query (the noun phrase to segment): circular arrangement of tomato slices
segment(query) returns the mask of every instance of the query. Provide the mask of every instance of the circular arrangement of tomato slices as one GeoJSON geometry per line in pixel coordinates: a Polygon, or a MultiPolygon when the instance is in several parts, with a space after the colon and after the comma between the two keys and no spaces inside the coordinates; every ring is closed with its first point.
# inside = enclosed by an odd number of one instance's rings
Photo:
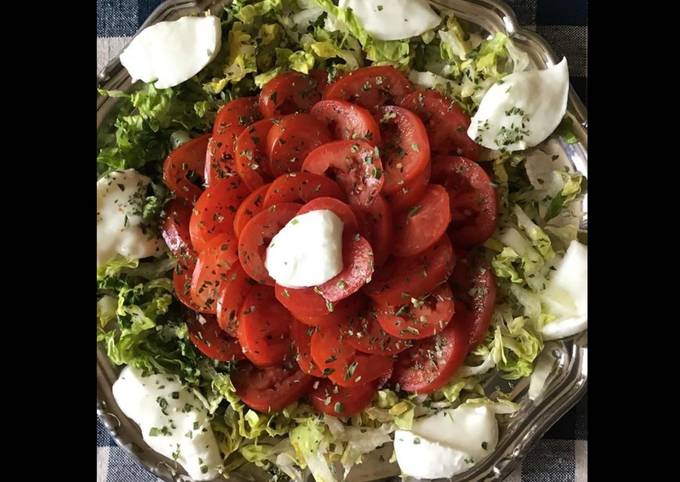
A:
{"type": "Polygon", "coordinates": [[[467,352],[486,337],[495,301],[495,277],[473,251],[493,234],[496,224],[496,194],[488,176],[476,161],[480,148],[464,134],[470,120],[461,108],[434,90],[417,90],[402,73],[391,67],[365,67],[345,75],[327,86],[323,72],[281,74],[264,86],[259,96],[239,98],[224,105],[218,112],[212,132],[193,139],[170,153],[164,164],[164,181],[176,198],[166,205],[161,234],[178,263],[173,278],[177,298],[188,308],[189,337],[200,352],[214,360],[237,363],[232,376],[237,393],[247,406],[265,412],[280,410],[303,397],[319,412],[337,416],[353,416],[370,404],[378,388],[387,384],[408,392],[429,393],[442,387],[462,364],[467,352]],[[292,289],[277,284],[265,267],[266,250],[272,238],[296,215],[320,209],[332,210],[343,222],[343,269],[337,276],[318,286],[292,289]]]}

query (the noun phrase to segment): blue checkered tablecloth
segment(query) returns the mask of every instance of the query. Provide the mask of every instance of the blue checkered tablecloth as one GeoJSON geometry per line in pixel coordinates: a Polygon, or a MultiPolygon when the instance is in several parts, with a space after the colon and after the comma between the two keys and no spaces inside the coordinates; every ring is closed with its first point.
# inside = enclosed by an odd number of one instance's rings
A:
{"type": "MultiPolygon", "coordinates": [[[[587,103],[586,79],[587,75],[587,0],[506,0],[514,9],[521,24],[539,33],[550,43],[556,52],[567,57],[573,86],[583,101],[587,103]]],[[[587,482],[587,396],[553,427],[537,445],[520,466],[506,481],[511,482],[587,482]]],[[[141,24],[163,0],[97,0],[97,71],[99,72],[110,59],[118,54],[141,24]]],[[[113,442],[99,420],[97,420],[97,482],[155,482],[160,480],[146,471],[113,442]]]]}

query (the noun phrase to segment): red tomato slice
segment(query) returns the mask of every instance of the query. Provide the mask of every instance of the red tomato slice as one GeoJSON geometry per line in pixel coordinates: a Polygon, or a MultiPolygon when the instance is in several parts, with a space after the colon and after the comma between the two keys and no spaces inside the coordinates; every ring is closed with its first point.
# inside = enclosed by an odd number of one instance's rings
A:
{"type": "Polygon", "coordinates": [[[240,360],[244,358],[241,348],[237,340],[231,337],[219,328],[214,316],[206,315],[197,315],[193,313],[187,316],[187,324],[190,338],[193,344],[206,356],[212,359],[225,362],[240,360]]]}
{"type": "Polygon", "coordinates": [[[381,157],[385,171],[385,182],[382,190],[387,195],[397,192],[404,184],[412,182],[425,171],[430,160],[430,152],[428,134],[423,123],[417,115],[406,109],[395,106],[387,106],[379,108],[377,114],[380,119],[381,136],[384,140],[381,150],[381,157]]]}
{"type": "Polygon", "coordinates": [[[191,270],[177,265],[173,273],[173,285],[175,293],[175,297],[184,305],[194,311],[201,312],[203,308],[195,303],[192,298],[190,293],[191,287],[191,280],[194,267],[192,265],[191,270]]]}
{"type": "Polygon", "coordinates": [[[343,236],[343,270],[337,275],[326,282],[318,286],[318,290],[324,299],[332,303],[336,303],[350,296],[355,293],[370,280],[374,272],[373,259],[373,252],[370,245],[367,240],[358,234],[352,234],[349,232],[343,236]]]}
{"type": "Polygon", "coordinates": [[[303,161],[313,149],[331,140],[331,136],[326,127],[310,114],[299,113],[283,117],[280,121],[276,121],[267,135],[267,151],[271,168],[271,173],[275,177],[288,173],[300,171],[303,161]]]}
{"type": "Polygon", "coordinates": [[[318,328],[312,336],[311,349],[312,358],[324,375],[329,377],[334,383],[343,386],[352,386],[366,384],[382,377],[392,370],[393,360],[389,357],[359,353],[345,342],[337,325],[325,325],[318,328]]]}
{"type": "Polygon", "coordinates": [[[177,260],[179,264],[185,267],[191,267],[195,262],[196,254],[192,247],[189,230],[189,226],[192,210],[191,205],[187,202],[181,199],[172,199],[164,208],[164,216],[161,230],[162,236],[166,244],[177,260]]]}
{"type": "Polygon", "coordinates": [[[382,379],[392,373],[395,360],[391,357],[357,352],[349,365],[347,365],[343,371],[337,371],[332,373],[327,377],[335,384],[345,387],[352,387],[362,385],[382,379]]]}
{"type": "Polygon", "coordinates": [[[497,205],[496,194],[489,177],[480,165],[466,158],[454,156],[440,157],[433,161],[432,179],[445,187],[449,194],[452,222],[450,232],[454,245],[458,246],[469,247],[481,244],[491,237],[496,229],[497,211],[497,205]]]}
{"type": "Polygon", "coordinates": [[[200,178],[201,183],[204,182],[204,167],[208,142],[211,134],[206,134],[193,139],[183,144],[171,152],[165,160],[163,168],[163,181],[176,196],[193,204],[203,191],[202,187],[193,183],[188,176],[195,176],[200,178]]]}
{"type": "Polygon", "coordinates": [[[274,286],[274,281],[269,275],[265,265],[266,250],[272,238],[297,214],[302,205],[295,203],[281,203],[272,206],[254,216],[243,229],[239,241],[238,252],[241,265],[247,274],[256,282],[274,286]]]}
{"type": "Polygon", "coordinates": [[[428,164],[424,172],[410,181],[403,184],[397,191],[386,197],[392,211],[397,212],[410,209],[420,201],[424,195],[428,187],[431,176],[431,163],[428,164]]]}
{"type": "Polygon", "coordinates": [[[470,117],[453,101],[434,90],[425,90],[427,91],[414,92],[405,97],[400,105],[414,112],[420,116],[427,128],[432,154],[445,154],[460,155],[476,161],[479,157],[480,151],[479,146],[467,136],[467,130],[470,124],[470,117]]]}
{"type": "Polygon", "coordinates": [[[359,229],[359,225],[356,216],[350,206],[343,202],[335,198],[329,197],[318,197],[307,203],[301,208],[297,214],[299,215],[318,210],[330,210],[342,220],[343,224],[343,233],[356,233],[359,229]]]}
{"type": "Polygon", "coordinates": [[[451,213],[449,207],[449,196],[445,188],[439,185],[432,184],[428,186],[424,195],[418,203],[407,211],[402,212],[395,217],[395,238],[392,252],[395,256],[402,257],[414,256],[424,251],[435,243],[445,232],[451,220],[451,213]]]}
{"type": "Polygon", "coordinates": [[[454,251],[448,236],[445,235],[431,247],[421,254],[411,257],[398,259],[388,264],[375,274],[372,281],[364,287],[364,292],[380,305],[389,305],[400,306],[409,301],[413,297],[417,298],[426,294],[448,279],[453,270],[455,263],[454,251]]]}
{"type": "Polygon", "coordinates": [[[377,321],[382,328],[393,337],[410,340],[427,338],[441,331],[448,325],[454,314],[454,302],[452,290],[446,283],[437,288],[430,294],[422,299],[398,307],[390,306],[383,307],[378,310],[377,321]]]}
{"type": "Polygon", "coordinates": [[[311,338],[316,328],[303,324],[296,320],[292,320],[290,326],[290,332],[296,356],[295,358],[302,371],[310,375],[318,377],[324,376],[321,371],[314,362],[311,357],[311,338]]]}
{"type": "Polygon", "coordinates": [[[495,305],[497,287],[496,286],[496,279],[491,269],[486,266],[479,257],[466,256],[458,261],[450,281],[453,288],[453,292],[458,305],[462,303],[471,312],[470,345],[473,347],[484,341],[492,318],[495,305]]]}
{"type": "Polygon", "coordinates": [[[371,206],[367,207],[357,206],[353,206],[354,210],[359,222],[361,234],[368,240],[373,250],[374,256],[374,264],[376,268],[382,267],[388,259],[392,248],[393,238],[393,231],[392,214],[389,206],[382,195],[378,195],[371,206]]]}
{"type": "Polygon", "coordinates": [[[295,365],[290,363],[285,365],[266,368],[257,368],[248,362],[242,362],[232,374],[232,379],[238,396],[246,405],[255,410],[266,413],[280,411],[306,394],[314,382],[314,378],[304,373],[295,365]]]}
{"type": "Polygon", "coordinates": [[[204,191],[194,205],[189,225],[190,236],[194,250],[200,252],[208,241],[217,234],[233,232],[233,220],[238,207],[249,193],[248,189],[238,177],[231,177],[217,181],[204,191]]]}
{"type": "Polygon", "coordinates": [[[392,355],[399,353],[411,347],[412,342],[390,336],[387,332],[383,330],[378,322],[377,308],[369,303],[367,299],[364,299],[364,308],[354,316],[347,317],[340,323],[340,331],[343,336],[343,340],[358,351],[369,354],[392,355]]]}
{"type": "Polygon", "coordinates": [[[343,100],[323,100],[318,102],[311,108],[310,113],[325,124],[336,140],[337,139],[354,140],[359,139],[363,140],[374,146],[381,144],[380,127],[369,111],[359,106],[343,100]]]}
{"type": "Polygon", "coordinates": [[[287,72],[277,76],[266,84],[262,89],[259,98],[259,107],[261,114],[265,117],[269,117],[292,114],[298,112],[306,112],[317,102],[321,99],[321,95],[318,82],[318,73],[314,76],[307,76],[301,73],[295,72],[287,72]]]}
{"type": "Polygon", "coordinates": [[[393,67],[389,66],[371,66],[355,70],[337,80],[328,86],[324,92],[323,99],[336,99],[349,101],[371,110],[386,104],[398,104],[404,96],[412,91],[412,84],[403,74],[393,67]]]}
{"type": "MultiPolygon", "coordinates": [[[[302,323],[309,326],[318,326],[343,323],[345,318],[355,316],[363,306],[363,297],[359,296],[352,296],[335,304],[333,312],[326,311],[325,315],[318,316],[303,314],[289,308],[287,308],[296,319],[302,323]]],[[[277,285],[277,294],[280,288],[277,285]]],[[[318,298],[320,297],[314,293],[318,298]]]]}
{"type": "Polygon", "coordinates": [[[235,144],[235,170],[243,181],[251,191],[256,189],[271,179],[271,173],[268,168],[269,166],[269,160],[266,151],[266,138],[273,125],[273,119],[264,119],[256,122],[242,132],[237,138],[235,144]]]}
{"type": "Polygon", "coordinates": [[[205,168],[205,177],[206,185],[210,186],[217,180],[228,176],[235,171],[234,154],[234,144],[239,134],[248,126],[260,119],[260,113],[258,107],[258,97],[243,97],[235,99],[222,106],[217,113],[213,126],[212,135],[208,147],[205,168]]]}
{"type": "Polygon", "coordinates": [[[318,174],[323,174],[330,169],[330,173],[346,193],[351,204],[363,206],[370,206],[380,192],[384,183],[383,168],[378,151],[369,144],[363,141],[350,141],[345,140],[329,142],[320,146],[308,154],[302,166],[302,170],[318,174]]]}
{"type": "Polygon", "coordinates": [[[329,75],[327,71],[320,69],[315,69],[310,71],[309,75],[316,83],[317,88],[320,93],[323,93],[328,85],[328,81],[329,75]]]}
{"type": "Polygon", "coordinates": [[[405,391],[425,394],[433,392],[444,387],[463,363],[468,351],[469,329],[468,322],[464,317],[462,309],[441,333],[434,336],[420,341],[412,348],[400,355],[395,365],[393,380],[405,391]]]}
{"type": "Polygon", "coordinates": [[[238,237],[247,223],[257,214],[264,209],[264,204],[265,194],[271,184],[265,184],[251,192],[244,200],[238,208],[235,214],[234,221],[234,231],[238,237]]]}
{"type": "Polygon", "coordinates": [[[319,197],[330,197],[345,201],[346,197],[344,193],[336,183],[330,179],[324,176],[307,172],[296,172],[282,175],[278,177],[271,183],[271,187],[267,190],[264,201],[264,207],[268,207],[274,204],[285,202],[301,202],[306,203],[319,197]]]}
{"type": "Polygon", "coordinates": [[[351,362],[356,353],[354,349],[347,344],[342,342],[342,338],[337,324],[318,326],[316,330],[312,335],[311,342],[311,355],[313,360],[324,376],[329,377],[334,371],[344,372],[351,362]]]}
{"type": "MultiPolygon", "coordinates": [[[[314,319],[324,317],[335,312],[337,307],[332,303],[325,300],[318,291],[313,288],[286,288],[277,284],[275,286],[275,296],[279,302],[299,319],[309,318],[314,319]]],[[[307,324],[316,324],[312,322],[307,324]]]]}
{"type": "Polygon", "coordinates": [[[255,366],[272,366],[282,363],[290,351],[290,335],[289,326],[292,319],[289,313],[275,300],[273,287],[257,285],[251,289],[246,297],[239,313],[239,320],[237,334],[245,355],[255,366]]]}
{"type": "Polygon", "coordinates": [[[220,233],[208,241],[198,255],[197,262],[192,275],[190,294],[194,302],[202,308],[201,312],[216,313],[216,301],[232,266],[238,261],[237,244],[238,240],[233,233],[220,233]]]}
{"type": "Polygon", "coordinates": [[[349,417],[357,414],[369,406],[377,391],[376,383],[373,383],[351,387],[340,387],[326,380],[315,382],[315,387],[309,395],[309,398],[312,405],[317,411],[336,417],[349,417]]]}
{"type": "Polygon", "coordinates": [[[217,320],[220,328],[233,337],[237,337],[238,316],[245,299],[253,285],[251,280],[240,265],[240,263],[236,263],[227,274],[226,279],[222,280],[222,285],[217,296],[216,310],[217,320]]]}

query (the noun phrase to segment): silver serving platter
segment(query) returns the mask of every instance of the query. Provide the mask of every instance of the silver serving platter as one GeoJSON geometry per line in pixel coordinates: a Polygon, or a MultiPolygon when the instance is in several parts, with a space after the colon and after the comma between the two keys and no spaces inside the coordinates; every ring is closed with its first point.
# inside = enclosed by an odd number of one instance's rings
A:
{"type": "MultiPolygon", "coordinates": [[[[553,425],[579,401],[587,390],[587,331],[578,335],[552,343],[550,350],[555,359],[555,366],[540,396],[532,402],[527,396],[528,380],[508,382],[495,375],[486,384],[487,394],[498,388],[511,393],[511,399],[520,404],[520,410],[511,415],[503,417],[499,442],[494,453],[466,472],[445,481],[456,482],[501,480],[510,474],[544,434],[553,425]]],[[[111,388],[121,369],[112,365],[102,346],[97,347],[97,413],[115,441],[150,472],[167,482],[190,480],[177,464],[153,451],[143,440],[138,426],[123,414],[115,402],[111,388]]],[[[546,42],[537,33],[520,28],[513,10],[500,0],[431,0],[432,5],[450,8],[461,18],[479,27],[487,33],[503,32],[512,38],[516,46],[526,52],[535,66],[540,69],[559,60],[546,42]]],[[[587,177],[587,114],[586,109],[571,86],[566,114],[571,118],[579,142],[575,144],[560,143],[564,153],[575,169],[587,177]]],[[[400,480],[398,466],[379,461],[378,454],[382,454],[385,460],[390,458],[392,446],[384,446],[350,472],[350,482],[396,482],[400,480]]],[[[168,0],[159,6],[144,23],[140,30],[159,21],[170,20],[208,10],[217,13],[229,0],[204,0],[200,1],[168,0]]],[[[97,87],[126,90],[131,86],[130,76],[115,57],[97,76],[97,87]]],[[[230,475],[229,481],[266,481],[270,476],[254,466],[245,466],[230,475]]],[[[116,100],[97,95],[97,127],[99,128],[114,104],[116,100]]],[[[582,206],[581,238],[587,234],[587,193],[582,206]]]]}

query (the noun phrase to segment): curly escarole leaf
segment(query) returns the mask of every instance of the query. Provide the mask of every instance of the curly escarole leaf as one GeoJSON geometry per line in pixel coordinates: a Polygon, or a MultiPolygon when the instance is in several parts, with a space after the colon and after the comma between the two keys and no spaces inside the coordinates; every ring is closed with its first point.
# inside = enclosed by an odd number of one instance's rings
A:
{"type": "Polygon", "coordinates": [[[179,129],[201,132],[206,130],[210,127],[218,106],[217,102],[200,89],[200,85],[191,80],[172,88],[158,89],[152,84],[140,84],[129,94],[100,90],[101,94],[119,98],[115,107],[116,115],[112,116],[115,120],[110,129],[105,125],[98,130],[98,174],[110,169],[142,168],[150,164],[160,163],[171,150],[170,138],[172,131],[179,129]]]}
{"type": "Polygon", "coordinates": [[[366,31],[359,20],[350,8],[340,8],[333,3],[332,0],[312,0],[330,16],[332,16],[334,25],[337,29],[348,33],[358,40],[361,45],[365,50],[367,59],[375,63],[381,64],[386,63],[406,66],[409,64],[411,51],[408,40],[398,41],[385,41],[372,38],[366,31]]]}
{"type": "Polygon", "coordinates": [[[335,482],[336,479],[325,456],[328,452],[330,443],[332,438],[326,426],[314,417],[309,417],[291,431],[289,435],[290,441],[298,457],[310,471],[317,482],[335,482]]]}

